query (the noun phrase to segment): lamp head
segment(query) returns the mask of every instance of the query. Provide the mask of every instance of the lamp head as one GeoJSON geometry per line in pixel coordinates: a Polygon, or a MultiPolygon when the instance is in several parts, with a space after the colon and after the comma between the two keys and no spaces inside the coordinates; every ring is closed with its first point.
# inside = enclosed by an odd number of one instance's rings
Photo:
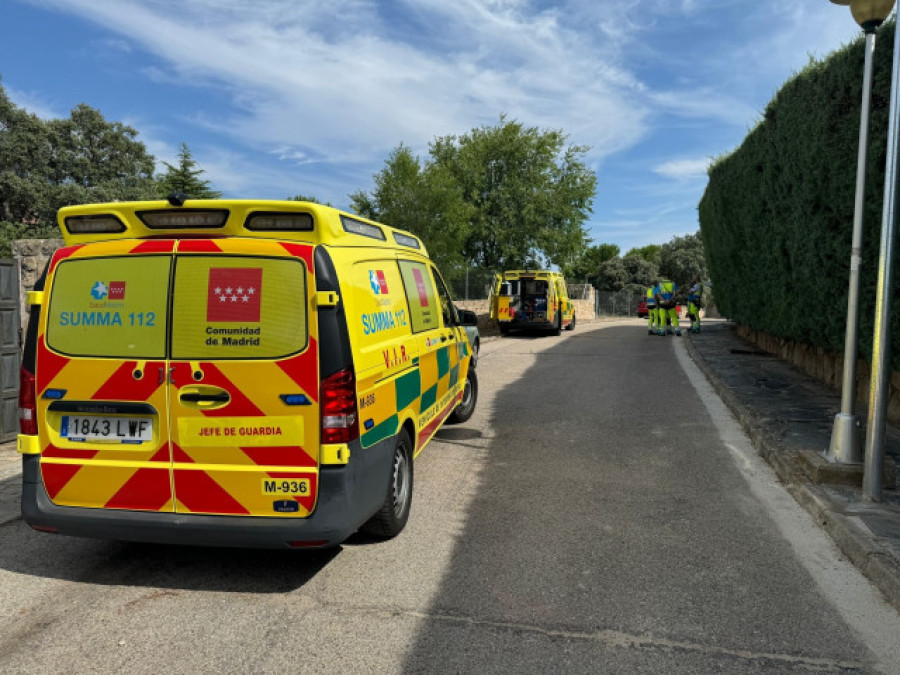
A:
{"type": "Polygon", "coordinates": [[[894,0],[830,0],[834,4],[850,6],[851,12],[855,20],[863,29],[867,33],[874,32],[888,16],[893,8],[894,4],[894,0]]]}

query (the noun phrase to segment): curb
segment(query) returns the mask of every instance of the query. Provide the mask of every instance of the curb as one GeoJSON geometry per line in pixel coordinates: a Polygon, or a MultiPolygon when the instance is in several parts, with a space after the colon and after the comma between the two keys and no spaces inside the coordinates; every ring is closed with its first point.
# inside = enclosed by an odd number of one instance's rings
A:
{"type": "Polygon", "coordinates": [[[756,417],[720,379],[694,347],[688,338],[683,341],[689,355],[738,421],[759,455],[773,468],[778,478],[800,506],[804,508],[829,535],[842,553],[880,590],[887,602],[900,612],[900,562],[886,549],[877,542],[872,534],[858,518],[847,516],[828,499],[827,495],[807,480],[797,465],[795,455],[780,452],[777,445],[767,438],[762,425],[756,424],[756,417]]]}

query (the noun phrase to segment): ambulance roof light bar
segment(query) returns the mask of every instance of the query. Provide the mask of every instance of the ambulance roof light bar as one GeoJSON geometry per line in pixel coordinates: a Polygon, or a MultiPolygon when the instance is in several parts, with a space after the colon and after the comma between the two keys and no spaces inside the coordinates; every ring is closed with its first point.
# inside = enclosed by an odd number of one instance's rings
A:
{"type": "Polygon", "coordinates": [[[229,213],[228,209],[164,209],[166,210],[137,211],[136,215],[149,229],[183,229],[206,228],[220,228],[224,226],[228,218],[229,213]]]}
{"type": "Polygon", "coordinates": [[[98,215],[70,216],[65,218],[65,226],[70,234],[90,234],[113,233],[120,233],[126,231],[126,226],[119,218],[111,214],[106,215],[98,215]]]}

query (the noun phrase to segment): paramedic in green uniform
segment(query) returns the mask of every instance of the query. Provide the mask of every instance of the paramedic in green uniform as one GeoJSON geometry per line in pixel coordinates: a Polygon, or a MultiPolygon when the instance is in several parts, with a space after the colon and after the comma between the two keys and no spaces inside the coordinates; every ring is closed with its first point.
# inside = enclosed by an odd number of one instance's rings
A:
{"type": "Polygon", "coordinates": [[[688,314],[691,319],[690,333],[700,333],[700,317],[699,312],[702,307],[702,302],[703,286],[700,280],[700,274],[695,274],[692,279],[691,286],[688,292],[688,314]]]}
{"type": "Polygon", "coordinates": [[[657,287],[653,285],[646,290],[646,302],[648,313],[648,334],[652,335],[655,334],[657,326],[657,318],[656,299],[657,287]]]}
{"type": "MultiPolygon", "coordinates": [[[[657,335],[667,335],[666,322],[666,318],[670,319],[676,336],[681,336],[677,309],[675,299],[675,293],[679,287],[671,280],[664,278],[658,283],[656,296],[658,311],[658,326],[657,335]]],[[[667,329],[670,334],[672,329],[667,329]]]]}

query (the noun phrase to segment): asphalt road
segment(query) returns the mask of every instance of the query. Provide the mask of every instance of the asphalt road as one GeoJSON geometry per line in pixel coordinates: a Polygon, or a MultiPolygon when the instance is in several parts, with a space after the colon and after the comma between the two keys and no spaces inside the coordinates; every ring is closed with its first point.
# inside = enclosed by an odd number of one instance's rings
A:
{"type": "MultiPolygon", "coordinates": [[[[482,395],[470,423],[444,429],[416,462],[413,512],[407,529],[395,540],[380,543],[357,535],[338,549],[318,554],[151,546],[66,538],[33,532],[18,519],[0,520],[0,673],[77,672],[617,673],[900,672],[900,620],[780,487],[691,364],[677,338],[650,337],[637,321],[584,325],[559,337],[517,336],[484,342],[478,368],[482,395]]],[[[19,478],[9,461],[0,463],[0,496],[14,492],[19,478]]]]}

